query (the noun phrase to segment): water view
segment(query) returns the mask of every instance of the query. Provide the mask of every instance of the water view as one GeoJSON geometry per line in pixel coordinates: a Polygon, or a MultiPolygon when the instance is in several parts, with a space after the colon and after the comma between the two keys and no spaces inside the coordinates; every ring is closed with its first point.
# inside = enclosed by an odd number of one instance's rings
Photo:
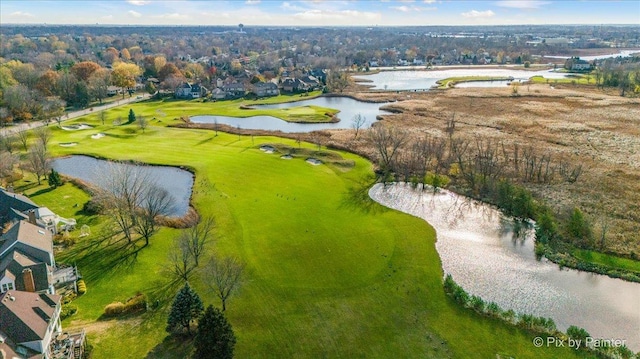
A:
{"type": "Polygon", "coordinates": [[[386,186],[379,184],[370,189],[370,197],[385,206],[422,218],[434,227],[437,233],[436,247],[442,262],[444,272],[452,275],[455,281],[471,294],[478,295],[487,301],[494,301],[504,309],[512,309],[517,312],[553,318],[560,330],[565,330],[572,324],[586,329],[592,336],[610,339],[624,339],[628,347],[636,351],[640,349],[640,312],[639,308],[640,284],[570,269],[559,269],[558,265],[545,260],[539,261],[535,258],[533,230],[525,228],[514,229],[514,222],[492,207],[446,191],[435,194],[431,191],[414,190],[409,185],[401,184],[386,186]]]}
{"type": "Polygon", "coordinates": [[[340,111],[337,116],[341,121],[333,123],[296,123],[288,122],[272,116],[254,116],[241,118],[236,117],[209,115],[201,116],[192,116],[191,121],[195,123],[217,123],[245,129],[260,130],[280,131],[288,133],[303,132],[308,132],[327,129],[350,129],[352,124],[351,120],[357,113],[365,116],[367,122],[363,128],[368,128],[375,121],[377,116],[390,113],[379,109],[387,103],[372,103],[360,101],[346,97],[319,97],[313,99],[295,102],[267,105],[256,105],[255,108],[274,109],[287,108],[312,105],[336,109],[340,111]]]}
{"type": "Polygon", "coordinates": [[[173,167],[163,166],[154,166],[140,165],[117,163],[110,161],[98,159],[88,156],[75,155],[66,157],[57,158],[52,161],[52,168],[58,172],[67,176],[73,177],[92,184],[100,185],[105,173],[109,170],[109,166],[135,166],[141,168],[147,176],[160,187],[168,191],[174,197],[172,212],[168,215],[175,216],[182,216],[186,214],[189,206],[189,202],[193,185],[193,177],[190,172],[173,167]]]}
{"type": "MultiPolygon", "coordinates": [[[[506,68],[455,68],[457,69],[433,70],[424,70],[408,71],[404,70],[396,71],[383,71],[376,74],[353,76],[354,78],[362,80],[371,81],[363,84],[372,86],[373,90],[418,90],[425,91],[437,85],[437,81],[448,78],[455,77],[482,76],[509,78],[513,78],[513,80],[525,81],[534,76],[542,76],[549,79],[557,79],[567,77],[566,73],[555,72],[552,70],[532,71],[528,71],[506,68]]],[[[471,82],[467,87],[486,87],[481,83],[471,82]]]]}

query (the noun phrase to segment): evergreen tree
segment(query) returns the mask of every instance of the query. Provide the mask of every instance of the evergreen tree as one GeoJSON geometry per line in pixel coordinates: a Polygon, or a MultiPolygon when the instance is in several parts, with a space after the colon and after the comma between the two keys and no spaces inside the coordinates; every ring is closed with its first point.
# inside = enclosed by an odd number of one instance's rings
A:
{"type": "Polygon", "coordinates": [[[229,359],[233,358],[233,353],[236,340],[232,327],[224,315],[220,310],[209,305],[198,323],[198,330],[194,341],[195,351],[194,358],[203,359],[229,359]]]}
{"type": "Polygon", "coordinates": [[[136,120],[136,116],[133,110],[134,109],[130,109],[128,116],[128,123],[134,123],[136,120]]]}
{"type": "Polygon", "coordinates": [[[172,333],[178,333],[186,329],[187,333],[191,334],[190,328],[191,322],[195,320],[200,316],[204,309],[203,303],[198,295],[187,283],[178,293],[173,302],[167,323],[166,331],[172,333]]]}
{"type": "Polygon", "coordinates": [[[57,187],[62,185],[64,183],[63,182],[58,172],[57,172],[53,169],[52,168],[51,172],[48,177],[48,183],[50,187],[52,187],[57,188],[57,187]]]}

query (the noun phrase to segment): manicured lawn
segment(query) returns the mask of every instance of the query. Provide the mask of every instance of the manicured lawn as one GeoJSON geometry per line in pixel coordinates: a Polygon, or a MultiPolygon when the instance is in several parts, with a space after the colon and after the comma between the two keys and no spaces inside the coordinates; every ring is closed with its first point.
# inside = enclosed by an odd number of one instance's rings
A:
{"type": "Polygon", "coordinates": [[[544,84],[572,84],[591,85],[595,85],[595,76],[579,74],[574,74],[569,77],[557,79],[549,79],[542,76],[535,76],[531,77],[529,81],[533,83],[544,84]]]}
{"type": "Polygon", "coordinates": [[[443,79],[436,82],[438,84],[438,88],[442,89],[452,87],[459,83],[465,82],[488,81],[502,81],[511,80],[511,77],[487,76],[461,76],[459,77],[452,77],[443,79]]]}
{"type": "MultiPolygon", "coordinates": [[[[165,120],[198,111],[211,104],[172,101],[167,103],[141,103],[109,111],[109,124],[101,126],[96,116],[76,120],[98,126],[92,130],[70,131],[55,129],[50,148],[55,155],[81,154],[191,167],[196,173],[192,202],[201,214],[215,216],[217,243],[209,251],[238,257],[246,263],[245,281],[239,293],[230,300],[226,313],[237,335],[236,357],[241,358],[495,358],[497,352],[520,358],[571,358],[579,356],[570,349],[536,349],[532,343],[533,335],[462,309],[443,294],[441,264],[435,248],[435,232],[425,221],[377,205],[365,195],[372,181],[372,164],[363,158],[344,152],[337,153],[354,166],[347,167],[330,164],[312,166],[301,157],[283,161],[278,154],[266,154],[257,148],[263,143],[282,144],[297,148],[295,141],[273,137],[248,137],[200,130],[167,128],[165,120]],[[129,107],[142,114],[165,113],[160,123],[156,118],[143,135],[134,125],[112,126],[110,122],[116,115],[125,117],[129,107]],[[96,141],[89,135],[103,131],[107,136],[96,141]],[[60,147],[58,143],[77,142],[76,147],[60,147]]],[[[75,301],[80,312],[64,322],[64,326],[85,325],[91,328],[89,338],[95,347],[95,358],[185,358],[190,348],[166,337],[164,330],[169,304],[180,284],[171,284],[165,268],[172,241],[179,230],[165,228],[153,237],[148,247],[103,241],[100,231],[95,231],[58,257],[59,261],[77,263],[87,282],[89,292],[75,301]],[[105,305],[113,301],[123,301],[139,292],[147,294],[159,307],[139,316],[122,320],[103,321],[99,319],[105,305]]],[[[67,185],[49,192],[42,192],[33,199],[83,221],[86,215],[69,210],[76,202],[81,207],[88,198],[72,186],[67,185]]],[[[206,289],[206,275],[199,274],[191,282],[206,304],[220,305],[218,299],[206,289]]],[[[99,217],[97,226],[107,227],[105,218],[99,217]]],[[[303,143],[311,152],[317,146],[303,143]]]]}
{"type": "Polygon", "coordinates": [[[580,259],[588,262],[602,265],[610,268],[614,268],[633,271],[640,273],[640,261],[629,259],[592,251],[588,250],[582,250],[576,249],[571,253],[576,257],[580,259]]]}
{"type": "MultiPolygon", "coordinates": [[[[171,99],[155,100],[148,100],[132,105],[126,105],[106,111],[110,125],[114,119],[120,119],[121,124],[127,121],[129,108],[134,108],[135,114],[144,116],[152,120],[166,122],[178,118],[197,115],[211,115],[241,117],[246,117],[263,115],[276,117],[286,121],[295,122],[329,122],[338,110],[316,106],[303,106],[285,109],[261,109],[251,108],[255,105],[300,101],[310,99],[321,95],[320,90],[304,95],[281,95],[262,99],[250,100],[243,99],[205,102],[198,100],[187,101],[171,99]]],[[[100,115],[100,110],[89,116],[98,122],[100,115]]]]}

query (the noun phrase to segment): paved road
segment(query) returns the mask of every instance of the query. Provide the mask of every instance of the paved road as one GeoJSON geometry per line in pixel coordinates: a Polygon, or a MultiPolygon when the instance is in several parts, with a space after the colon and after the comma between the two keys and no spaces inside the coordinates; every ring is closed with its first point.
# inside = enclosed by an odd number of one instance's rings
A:
{"type": "MultiPolygon", "coordinates": [[[[143,94],[130,97],[99,106],[71,112],[68,112],[63,118],[63,122],[69,120],[87,115],[92,113],[96,113],[108,109],[144,100],[150,98],[150,94],[143,94]]],[[[36,122],[22,123],[12,126],[4,128],[0,128],[0,135],[8,135],[27,130],[43,126],[46,124],[42,121],[34,121],[36,122]]]]}

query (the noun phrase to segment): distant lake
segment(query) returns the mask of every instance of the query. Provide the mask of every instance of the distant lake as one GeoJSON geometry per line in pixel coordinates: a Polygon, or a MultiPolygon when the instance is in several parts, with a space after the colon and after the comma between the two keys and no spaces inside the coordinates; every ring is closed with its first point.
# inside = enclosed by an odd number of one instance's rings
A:
{"type": "MultiPolygon", "coordinates": [[[[628,57],[635,53],[640,53],[640,49],[636,49],[632,50],[615,51],[610,54],[602,55],[584,56],[580,56],[580,59],[587,61],[619,57],[628,57]]],[[[544,58],[567,59],[571,56],[548,55],[550,56],[544,56],[544,58]]]]}
{"type": "Polygon", "coordinates": [[[312,105],[335,109],[341,111],[336,115],[341,121],[333,123],[296,123],[288,122],[272,116],[235,117],[214,115],[192,116],[190,120],[194,123],[217,123],[245,129],[260,130],[281,131],[286,133],[307,132],[328,129],[350,129],[352,124],[352,119],[355,115],[360,114],[366,118],[367,122],[363,128],[368,128],[373,122],[377,121],[376,116],[390,113],[379,109],[387,103],[372,103],[360,101],[347,97],[319,97],[313,99],[301,101],[277,104],[263,105],[254,105],[253,108],[270,109],[276,109],[306,106],[312,105]]]}
{"type": "Polygon", "coordinates": [[[87,156],[75,155],[65,157],[52,159],[52,168],[64,175],[76,178],[99,187],[103,180],[104,176],[109,170],[110,166],[133,166],[141,169],[146,176],[158,186],[168,191],[173,198],[173,211],[168,215],[181,217],[187,213],[193,185],[193,176],[190,172],[174,167],[141,165],[103,160],[87,156]]]}
{"type": "MultiPolygon", "coordinates": [[[[485,76],[506,78],[511,77],[515,80],[525,81],[534,76],[542,76],[549,79],[557,79],[567,77],[566,73],[555,72],[552,70],[528,71],[506,68],[461,68],[438,70],[422,70],[408,71],[404,70],[394,71],[384,71],[370,75],[364,75],[352,76],[357,79],[372,81],[364,85],[372,85],[374,90],[389,90],[393,91],[404,90],[427,90],[437,85],[437,81],[448,78],[455,77],[485,76]]],[[[490,87],[483,83],[470,82],[466,87],[490,87]]]]}

